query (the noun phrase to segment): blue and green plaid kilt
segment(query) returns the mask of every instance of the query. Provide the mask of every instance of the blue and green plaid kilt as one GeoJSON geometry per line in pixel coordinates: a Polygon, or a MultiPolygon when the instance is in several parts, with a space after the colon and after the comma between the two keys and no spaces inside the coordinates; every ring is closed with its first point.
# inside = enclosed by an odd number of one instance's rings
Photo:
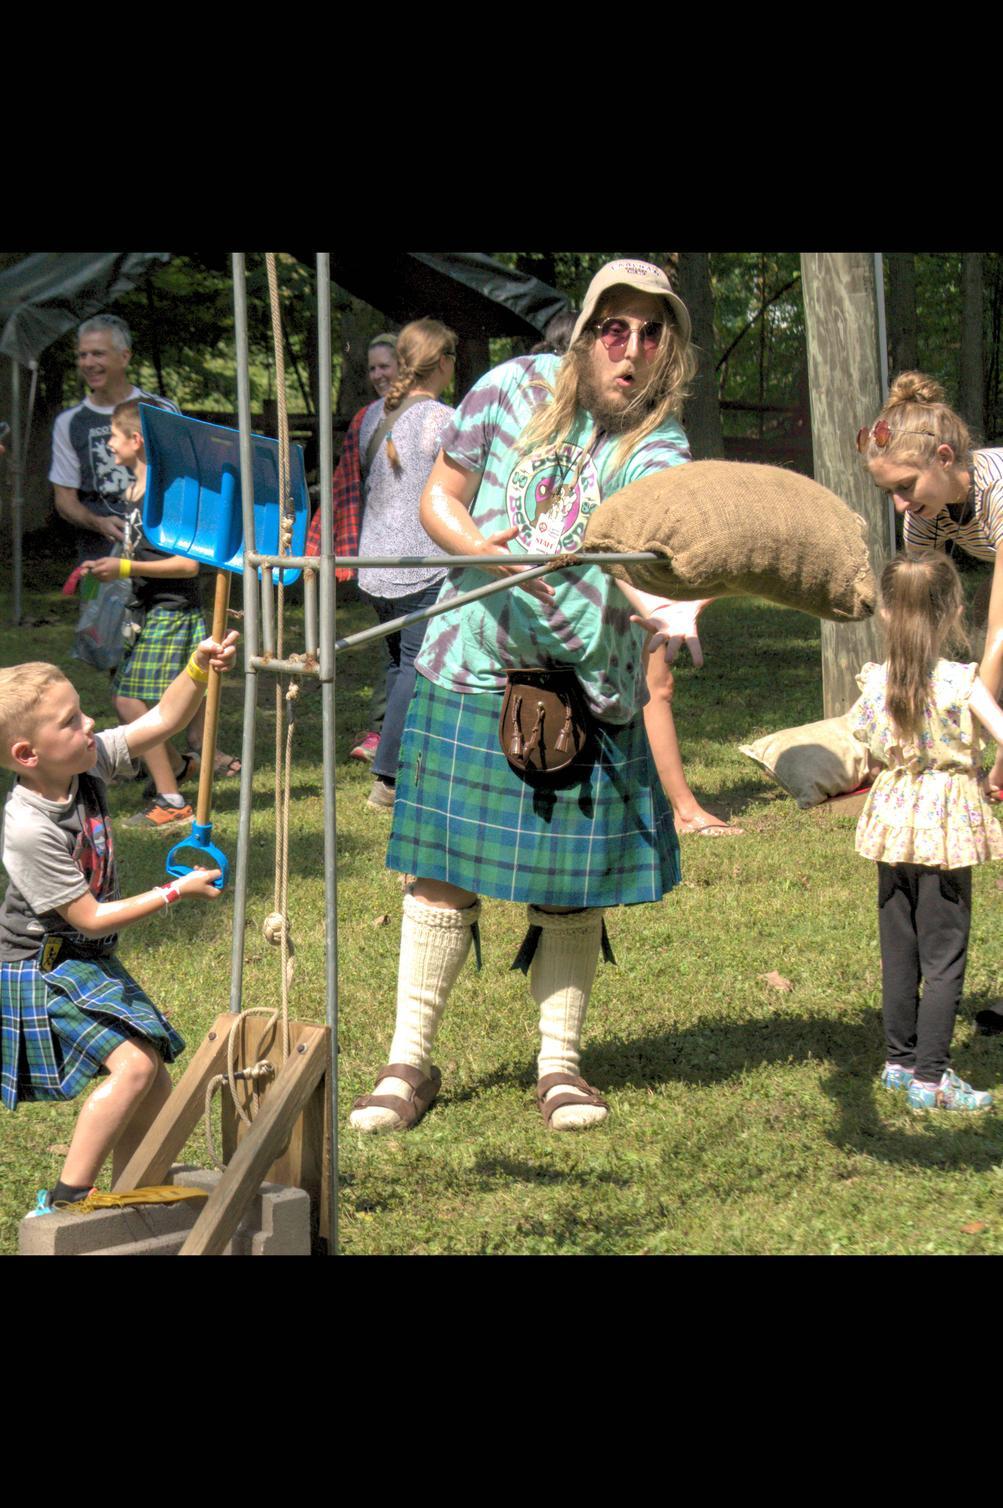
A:
{"type": "Polygon", "coordinates": [[[44,974],[34,960],[0,961],[0,1103],[13,1111],[20,1100],[68,1100],[74,1098],[99,1071],[109,1055],[124,1041],[137,1038],[150,1042],[169,1064],[185,1049],[183,1040],[114,956],[93,961],[70,958],[44,974]]]}
{"type": "Polygon", "coordinates": [[[501,694],[450,692],[419,675],[404,727],[387,867],[501,899],[573,907],[598,907],[655,901],[680,882],[679,849],[671,813],[656,773],[640,718],[625,726],[595,723],[595,761],[582,763],[580,781],[560,788],[531,786],[507,762],[498,739],[501,694]]]}
{"type": "Polygon", "coordinates": [[[113,685],[113,691],[117,694],[138,699],[152,705],[158,702],[171,683],[185,668],[193,652],[207,636],[204,619],[198,610],[155,606],[147,615],[143,629],[132,649],[123,660],[113,685]]]}

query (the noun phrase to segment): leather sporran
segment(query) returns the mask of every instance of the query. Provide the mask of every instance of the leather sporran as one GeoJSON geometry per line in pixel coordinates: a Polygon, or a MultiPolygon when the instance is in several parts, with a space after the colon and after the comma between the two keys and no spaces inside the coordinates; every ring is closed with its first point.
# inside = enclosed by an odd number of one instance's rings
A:
{"type": "Polygon", "coordinates": [[[592,737],[592,718],[576,677],[571,670],[540,667],[506,671],[507,682],[499,722],[499,736],[502,749],[509,763],[519,774],[538,783],[560,775],[571,764],[587,755],[592,737]]]}

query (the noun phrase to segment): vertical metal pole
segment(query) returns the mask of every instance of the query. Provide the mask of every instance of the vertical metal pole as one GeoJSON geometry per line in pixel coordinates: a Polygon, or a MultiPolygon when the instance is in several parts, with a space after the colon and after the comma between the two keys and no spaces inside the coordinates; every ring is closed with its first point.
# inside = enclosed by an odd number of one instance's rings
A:
{"type": "MultiPolygon", "coordinates": [[[[247,882],[250,848],[250,834],[255,738],[257,675],[251,659],[259,655],[257,573],[245,560],[243,580],[245,691],[237,853],[235,878],[230,1011],[241,1011],[247,882]]],[[[252,457],[247,305],[244,253],[232,253],[234,297],[240,468],[241,474],[244,552],[255,549],[254,528],[253,462],[252,457]]]]}
{"type": "Polygon", "coordinates": [[[336,856],[337,834],[335,764],[335,648],[336,581],[334,570],[332,478],[333,471],[330,253],[317,253],[317,299],[319,375],[318,394],[321,533],[320,594],[320,638],[319,649],[322,713],[325,915],[325,984],[326,1018],[330,1030],[331,1050],[329,1081],[331,1100],[331,1143],[329,1196],[330,1210],[329,1251],[333,1256],[337,1250],[338,1212],[338,1110],[337,889],[336,856]]]}
{"type": "Polygon", "coordinates": [[[275,654],[275,627],[273,571],[270,566],[261,567],[260,593],[261,607],[261,632],[263,653],[270,656],[275,654]]]}
{"type": "Polygon", "coordinates": [[[12,503],[11,523],[12,535],[12,623],[16,626],[20,624],[22,613],[22,537],[23,515],[23,461],[20,428],[20,363],[12,358],[11,369],[11,437],[12,503]]]}
{"type": "Polygon", "coordinates": [[[317,655],[319,647],[318,636],[318,593],[317,572],[310,570],[303,572],[304,596],[305,649],[308,654],[317,655]]]}

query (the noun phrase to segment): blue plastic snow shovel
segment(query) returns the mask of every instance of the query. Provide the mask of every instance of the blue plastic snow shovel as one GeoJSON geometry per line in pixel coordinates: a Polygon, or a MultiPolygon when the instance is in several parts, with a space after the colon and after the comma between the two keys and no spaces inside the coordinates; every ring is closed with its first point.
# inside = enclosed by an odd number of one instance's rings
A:
{"type": "MultiPolygon", "coordinates": [[[[151,544],[162,551],[192,558],[212,568],[242,574],[244,547],[240,480],[239,431],[178,415],[142,403],[140,407],[148,471],[143,513],[144,530],[151,544]]],[[[279,554],[279,441],[252,434],[255,547],[260,554],[279,554]]],[[[294,507],[290,553],[302,555],[310,516],[302,447],[290,445],[290,486],[294,507]]],[[[280,574],[286,587],[300,578],[300,570],[285,570],[280,574]]]]}
{"type": "MultiPolygon", "coordinates": [[[[140,405],[148,472],[143,511],[144,533],[156,548],[193,559],[216,569],[212,637],[220,643],[225,634],[231,574],[242,573],[244,548],[238,431],[181,416],[149,405],[140,405]]],[[[212,826],[210,816],[221,684],[219,674],[210,670],[196,812],[190,835],[167,853],[166,873],[179,878],[197,866],[177,859],[178,852],[190,850],[222,871],[214,884],[221,889],[228,878],[229,863],[222,851],[211,842],[212,826]]],[[[252,434],[255,546],[261,554],[279,554],[279,441],[252,434]]],[[[301,448],[290,445],[290,486],[294,504],[291,554],[303,554],[310,510],[301,448]]],[[[301,573],[298,569],[279,572],[285,585],[294,583],[301,573]]]]}

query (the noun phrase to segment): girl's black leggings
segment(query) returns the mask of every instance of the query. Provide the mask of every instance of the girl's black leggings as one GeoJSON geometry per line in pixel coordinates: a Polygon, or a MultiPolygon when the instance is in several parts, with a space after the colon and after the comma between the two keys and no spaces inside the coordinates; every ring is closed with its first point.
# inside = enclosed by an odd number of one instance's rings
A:
{"type": "Polygon", "coordinates": [[[888,1062],[914,1068],[918,1079],[937,1081],[949,1064],[949,1048],[964,981],[971,916],[971,868],[945,871],[912,864],[887,865],[879,862],[879,927],[883,980],[882,1003],[888,1062]],[[922,998],[918,990],[923,979],[922,998]]]}

